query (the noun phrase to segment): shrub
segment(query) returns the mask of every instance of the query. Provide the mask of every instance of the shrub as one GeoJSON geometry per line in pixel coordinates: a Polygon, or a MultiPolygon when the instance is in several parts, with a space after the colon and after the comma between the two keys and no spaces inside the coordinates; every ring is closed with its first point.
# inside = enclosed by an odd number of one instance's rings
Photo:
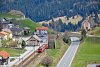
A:
{"type": "Polygon", "coordinates": [[[68,34],[65,34],[63,38],[63,40],[65,43],[69,43],[70,42],[70,38],[68,34]]]}
{"type": "Polygon", "coordinates": [[[26,44],[26,43],[23,39],[22,41],[22,45],[21,43],[22,48],[25,48],[26,44]]]}
{"type": "Polygon", "coordinates": [[[81,35],[84,37],[82,38],[86,37],[86,33],[87,33],[85,29],[84,29],[81,31],[81,35]]]}
{"type": "Polygon", "coordinates": [[[48,67],[53,63],[53,61],[51,57],[48,56],[44,58],[41,62],[42,65],[48,67]]]}

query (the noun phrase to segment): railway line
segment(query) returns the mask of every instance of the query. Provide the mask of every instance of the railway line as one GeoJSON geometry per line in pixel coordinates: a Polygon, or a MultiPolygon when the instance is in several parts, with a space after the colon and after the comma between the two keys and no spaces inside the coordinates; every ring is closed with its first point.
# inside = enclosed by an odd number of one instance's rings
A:
{"type": "Polygon", "coordinates": [[[27,57],[24,61],[23,58],[19,58],[23,60],[19,65],[13,67],[34,67],[45,57],[46,53],[45,51],[41,53],[39,53],[35,51],[36,52],[32,53],[29,57],[27,57]]]}

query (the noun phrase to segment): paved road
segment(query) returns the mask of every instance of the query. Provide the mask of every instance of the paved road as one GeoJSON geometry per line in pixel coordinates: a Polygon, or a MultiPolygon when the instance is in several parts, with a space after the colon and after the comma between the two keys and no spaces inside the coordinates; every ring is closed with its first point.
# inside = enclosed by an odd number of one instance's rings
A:
{"type": "MultiPolygon", "coordinates": [[[[76,41],[72,42],[69,48],[68,49],[65,53],[61,60],[59,62],[57,66],[58,67],[70,67],[72,62],[74,58],[80,43],[80,41],[78,41],[74,42],[76,41]]],[[[77,38],[76,37],[76,39],[77,39],[77,38]]],[[[75,39],[74,38],[74,40],[75,40],[75,39]]]]}

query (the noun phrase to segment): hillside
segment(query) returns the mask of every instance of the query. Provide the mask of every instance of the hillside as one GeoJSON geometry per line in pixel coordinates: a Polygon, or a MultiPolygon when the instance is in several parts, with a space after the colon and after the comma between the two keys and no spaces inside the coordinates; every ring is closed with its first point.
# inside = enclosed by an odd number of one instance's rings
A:
{"type": "MultiPolygon", "coordinates": [[[[32,21],[31,19],[27,18],[24,20],[18,20],[19,24],[20,22],[20,27],[23,27],[21,28],[25,27],[29,27],[30,29],[30,31],[31,33],[35,31],[36,27],[41,27],[43,26],[38,23],[32,21]]],[[[48,32],[50,34],[54,34],[55,32],[51,29],[49,29],[48,32]]]]}
{"type": "MultiPolygon", "coordinates": [[[[69,17],[71,18],[68,18],[65,16],[54,18],[53,19],[54,21],[58,21],[59,19],[63,20],[61,21],[66,24],[67,26],[69,22],[70,22],[75,25],[75,24],[79,24],[77,23],[82,20],[82,16],[78,15],[74,15],[76,16],[72,16],[75,18],[69,17]]],[[[39,22],[39,24],[47,24],[52,23],[52,18],[51,20],[39,22]]]]}
{"type": "Polygon", "coordinates": [[[19,22],[21,27],[29,27],[31,32],[34,32],[36,27],[43,27],[37,23],[36,23],[31,20],[27,18],[24,20],[18,20],[18,22],[19,22]]]}
{"type": "MultiPolygon", "coordinates": [[[[30,29],[30,31],[31,33],[35,31],[36,27],[42,27],[42,25],[40,25],[40,24],[33,21],[29,18],[21,19],[20,20],[21,17],[20,16],[12,15],[9,13],[0,13],[0,18],[5,18],[14,19],[18,18],[17,19],[19,18],[19,20],[16,20],[20,25],[21,28],[25,27],[29,27],[30,29]]],[[[49,34],[53,33],[52,34],[56,33],[51,29],[49,29],[48,32],[49,34]]]]}
{"type": "Polygon", "coordinates": [[[13,15],[6,13],[0,13],[0,18],[21,18],[19,16],[13,15]]]}
{"type": "Polygon", "coordinates": [[[79,14],[84,17],[92,13],[92,12],[96,13],[100,13],[100,0],[0,0],[0,12],[3,13],[8,12],[12,10],[18,10],[23,12],[26,16],[27,17],[31,18],[33,21],[38,22],[46,20],[50,20],[50,19],[62,16],[66,16],[69,17],[73,16],[77,14],[79,14]]]}

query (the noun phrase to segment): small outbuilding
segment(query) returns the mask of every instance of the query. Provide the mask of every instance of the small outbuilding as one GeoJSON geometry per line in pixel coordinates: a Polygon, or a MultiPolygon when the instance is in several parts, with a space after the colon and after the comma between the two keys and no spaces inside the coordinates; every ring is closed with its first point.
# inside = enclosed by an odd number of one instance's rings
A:
{"type": "Polygon", "coordinates": [[[8,64],[9,63],[9,59],[10,55],[9,53],[5,51],[1,51],[0,54],[0,61],[1,65],[8,64]]]}
{"type": "Polygon", "coordinates": [[[24,27],[23,29],[24,35],[29,35],[30,31],[30,28],[28,27],[24,27]]]}
{"type": "Polygon", "coordinates": [[[51,35],[49,35],[48,38],[48,48],[51,49],[55,49],[56,47],[56,41],[55,36],[51,35]]]}

